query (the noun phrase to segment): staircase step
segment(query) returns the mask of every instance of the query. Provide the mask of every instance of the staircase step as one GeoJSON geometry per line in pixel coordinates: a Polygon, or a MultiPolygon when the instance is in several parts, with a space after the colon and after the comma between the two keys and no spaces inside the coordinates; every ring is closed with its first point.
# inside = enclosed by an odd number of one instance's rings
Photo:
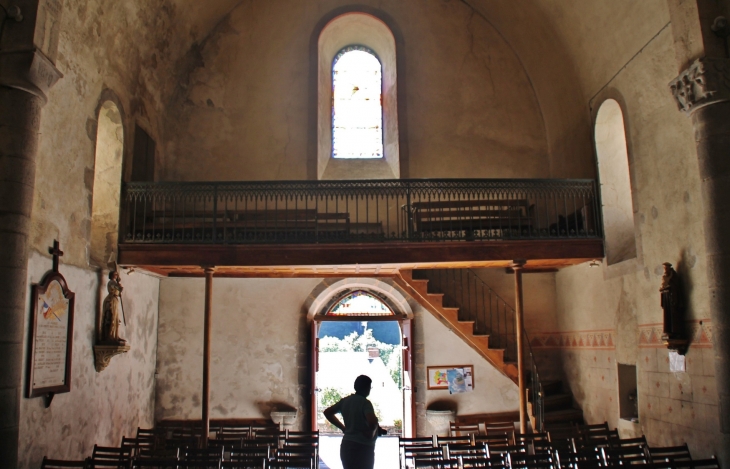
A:
{"type": "Polygon", "coordinates": [[[563,384],[561,380],[543,380],[542,383],[543,392],[546,397],[557,394],[562,394],[563,390],[562,388],[563,384]]]}
{"type": "Polygon", "coordinates": [[[554,411],[566,409],[572,409],[573,403],[573,398],[572,394],[568,393],[561,394],[556,394],[545,397],[544,402],[544,407],[546,412],[550,411],[554,411]]]}
{"type": "Polygon", "coordinates": [[[459,308],[444,307],[440,309],[444,315],[449,321],[453,323],[458,322],[458,314],[459,308]]]}
{"type": "Polygon", "coordinates": [[[443,307],[443,300],[444,294],[442,293],[428,293],[427,297],[429,302],[440,308],[443,307]]]}
{"type": "Polygon", "coordinates": [[[480,335],[474,334],[473,337],[474,342],[479,343],[477,344],[483,345],[484,349],[488,349],[489,347],[489,335],[480,335]]]}
{"type": "Polygon", "coordinates": [[[582,410],[576,409],[567,409],[559,410],[555,411],[545,412],[545,423],[555,424],[556,423],[565,423],[574,422],[582,424],[584,423],[582,410]]]}
{"type": "Polygon", "coordinates": [[[506,374],[511,378],[516,381],[519,374],[518,368],[516,362],[504,362],[504,366],[503,369],[506,374]]]}
{"type": "Polygon", "coordinates": [[[428,294],[427,287],[429,280],[414,279],[411,281],[411,285],[420,293],[425,296],[429,295],[428,294]]]}

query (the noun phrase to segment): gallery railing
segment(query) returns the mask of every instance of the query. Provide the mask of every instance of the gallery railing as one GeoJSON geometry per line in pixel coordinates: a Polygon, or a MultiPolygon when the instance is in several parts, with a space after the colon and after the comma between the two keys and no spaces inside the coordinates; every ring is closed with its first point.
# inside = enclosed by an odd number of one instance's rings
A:
{"type": "Polygon", "coordinates": [[[423,180],[220,182],[137,182],[125,184],[122,197],[122,238],[124,243],[259,244],[300,243],[473,241],[543,239],[602,238],[602,232],[595,182],[591,180],[501,179],[435,179],[423,180]]]}

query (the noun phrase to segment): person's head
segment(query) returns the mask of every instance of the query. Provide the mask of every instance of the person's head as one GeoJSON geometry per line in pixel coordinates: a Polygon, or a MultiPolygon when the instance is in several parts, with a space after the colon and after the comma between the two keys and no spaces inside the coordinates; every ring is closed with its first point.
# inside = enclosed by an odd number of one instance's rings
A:
{"type": "Polygon", "coordinates": [[[117,280],[119,279],[119,275],[117,271],[115,270],[111,270],[109,273],[108,278],[111,280],[117,280]]]}
{"type": "Polygon", "coordinates": [[[366,397],[370,394],[372,379],[365,375],[361,375],[356,378],[354,385],[355,390],[357,395],[358,394],[366,397]]]}

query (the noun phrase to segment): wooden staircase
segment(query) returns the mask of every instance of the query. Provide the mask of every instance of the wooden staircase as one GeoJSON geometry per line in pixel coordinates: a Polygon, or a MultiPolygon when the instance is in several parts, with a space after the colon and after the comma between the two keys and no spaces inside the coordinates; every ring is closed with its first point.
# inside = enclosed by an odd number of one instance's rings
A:
{"type": "MultiPolygon", "coordinates": [[[[404,289],[418,302],[498,370],[508,377],[517,385],[519,373],[516,362],[505,361],[505,350],[498,348],[490,348],[489,334],[475,334],[474,321],[459,319],[459,307],[443,306],[444,293],[432,293],[428,291],[429,280],[423,279],[413,279],[413,270],[401,270],[395,280],[404,289]]],[[[564,392],[562,381],[558,380],[542,381],[542,386],[544,398],[544,422],[547,427],[565,425],[574,422],[584,424],[582,410],[574,408],[574,400],[571,392],[564,392]]],[[[528,414],[534,429],[536,423],[531,398],[532,394],[528,388],[528,414]]]]}
{"type": "MultiPolygon", "coordinates": [[[[561,380],[542,381],[542,385],[544,396],[544,423],[547,428],[559,426],[564,426],[572,423],[585,424],[582,410],[574,408],[574,401],[572,393],[563,391],[563,384],[561,380]]],[[[534,429],[535,419],[531,394],[528,388],[528,413],[534,429]]]]}
{"type": "Polygon", "coordinates": [[[489,335],[474,333],[474,321],[459,320],[459,307],[444,307],[443,302],[444,293],[429,293],[427,287],[430,280],[414,279],[411,270],[401,270],[396,282],[403,288],[417,301],[498,370],[517,383],[519,374],[516,363],[504,361],[504,349],[489,348],[489,335]]]}

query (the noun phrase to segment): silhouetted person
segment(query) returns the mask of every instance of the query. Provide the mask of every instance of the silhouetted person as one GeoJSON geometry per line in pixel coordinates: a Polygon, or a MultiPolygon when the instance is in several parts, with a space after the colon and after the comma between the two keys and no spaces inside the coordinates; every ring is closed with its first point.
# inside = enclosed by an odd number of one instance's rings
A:
{"type": "Polygon", "coordinates": [[[372,380],[364,375],[359,375],[354,382],[355,393],[342,399],[322,412],[328,421],[343,431],[344,435],[341,444],[340,453],[343,469],[374,469],[374,452],[377,435],[382,435],[388,432],[380,428],[372,404],[367,398],[370,392],[372,380]],[[344,424],[337,418],[336,413],[342,413],[344,424]]]}

